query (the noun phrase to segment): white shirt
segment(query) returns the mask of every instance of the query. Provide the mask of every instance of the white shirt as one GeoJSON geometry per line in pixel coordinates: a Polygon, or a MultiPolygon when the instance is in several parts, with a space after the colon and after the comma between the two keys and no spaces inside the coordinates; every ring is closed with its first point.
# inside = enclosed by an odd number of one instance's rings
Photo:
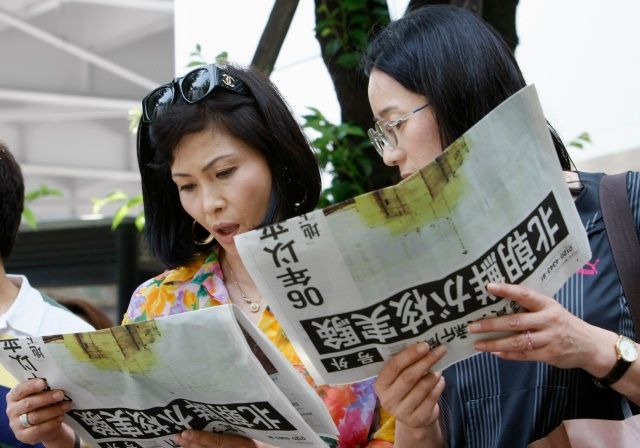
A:
{"type": "Polygon", "coordinates": [[[66,309],[53,305],[45,301],[40,293],[30,285],[26,277],[19,275],[8,275],[9,280],[20,290],[11,307],[0,317],[0,335],[4,338],[16,337],[41,336],[90,331],[95,330],[92,326],[82,319],[66,309]]]}

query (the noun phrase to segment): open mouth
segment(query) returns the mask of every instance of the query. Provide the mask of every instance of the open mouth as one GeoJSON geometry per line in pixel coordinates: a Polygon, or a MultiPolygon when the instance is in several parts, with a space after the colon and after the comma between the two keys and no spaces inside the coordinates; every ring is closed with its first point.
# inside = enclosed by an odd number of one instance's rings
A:
{"type": "Polygon", "coordinates": [[[239,229],[239,225],[237,224],[224,224],[226,225],[221,225],[215,226],[213,230],[217,233],[222,236],[228,236],[234,234],[239,229]]]}

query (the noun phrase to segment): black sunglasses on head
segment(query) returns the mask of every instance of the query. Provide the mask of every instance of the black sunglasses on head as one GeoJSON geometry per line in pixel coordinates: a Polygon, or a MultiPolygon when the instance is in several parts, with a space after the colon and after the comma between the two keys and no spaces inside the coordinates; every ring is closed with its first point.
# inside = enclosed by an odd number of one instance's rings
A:
{"type": "Polygon", "coordinates": [[[142,122],[151,123],[168,110],[175,100],[178,89],[184,101],[189,104],[194,104],[206,98],[217,86],[233,92],[244,95],[248,94],[249,90],[243,81],[230,74],[222,68],[214,64],[210,64],[193,70],[181,77],[176,78],[171,82],[163,85],[150,92],[142,101],[142,122]]]}

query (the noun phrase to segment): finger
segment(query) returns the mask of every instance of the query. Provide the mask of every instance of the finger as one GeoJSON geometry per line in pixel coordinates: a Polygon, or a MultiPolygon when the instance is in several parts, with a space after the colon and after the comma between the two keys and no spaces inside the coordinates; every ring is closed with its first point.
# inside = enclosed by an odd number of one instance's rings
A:
{"type": "Polygon", "coordinates": [[[427,420],[420,423],[424,426],[434,423],[439,417],[439,407],[438,403],[441,395],[445,388],[446,384],[444,377],[440,376],[438,382],[433,388],[431,392],[414,411],[414,415],[419,416],[431,416],[427,420]]]}
{"type": "Polygon", "coordinates": [[[414,364],[420,359],[424,357],[430,350],[429,345],[423,341],[419,343],[410,345],[394,356],[387,362],[385,364],[379,374],[376,382],[381,388],[385,389],[389,387],[406,368],[414,364]]]}
{"type": "Polygon", "coordinates": [[[407,416],[412,414],[431,393],[436,385],[437,386],[442,376],[441,373],[430,373],[423,376],[415,385],[398,404],[394,410],[394,413],[398,416],[407,416]]]}
{"type": "Polygon", "coordinates": [[[58,429],[63,423],[63,417],[58,417],[43,423],[26,428],[20,426],[16,428],[12,423],[11,428],[14,432],[24,443],[35,444],[45,439],[47,435],[58,429]]]}
{"type": "MultiPolygon", "coordinates": [[[[177,434],[173,436],[173,441],[178,445],[185,448],[197,448],[201,445],[199,445],[195,442],[190,441],[188,438],[182,436],[182,434],[177,434]]],[[[217,448],[221,447],[221,445],[213,444],[215,445],[210,445],[210,447],[208,448],[217,448]]]]}
{"type": "Polygon", "coordinates": [[[27,396],[22,399],[7,406],[7,413],[10,417],[32,412],[52,405],[61,402],[64,398],[64,392],[60,390],[50,390],[43,392],[37,393],[27,396]]]}
{"type": "Polygon", "coordinates": [[[479,341],[474,344],[474,348],[479,351],[490,352],[501,352],[505,353],[518,352],[528,354],[542,347],[546,346],[548,342],[543,332],[530,332],[525,331],[519,333],[501,338],[479,341]]]}
{"type": "Polygon", "coordinates": [[[33,394],[43,391],[47,389],[47,385],[45,380],[41,379],[31,379],[15,385],[7,395],[7,402],[15,402],[21,400],[26,397],[33,394]]]}
{"type": "Polygon", "coordinates": [[[523,307],[530,311],[536,311],[542,309],[547,302],[553,299],[526,287],[521,285],[516,285],[504,283],[489,283],[487,286],[487,290],[490,294],[512,300],[516,302],[523,307]]]}
{"type": "Polygon", "coordinates": [[[198,448],[202,447],[207,448],[221,448],[234,447],[238,448],[247,447],[251,447],[253,444],[252,440],[247,438],[230,434],[212,433],[195,430],[188,430],[182,432],[180,436],[183,442],[180,445],[191,448],[198,448]]]}
{"type": "Polygon", "coordinates": [[[538,329],[545,325],[546,318],[543,313],[535,312],[518,312],[509,315],[489,318],[479,320],[468,325],[468,329],[470,333],[504,332],[504,331],[513,332],[525,331],[528,329],[538,329]]]}
{"type": "Polygon", "coordinates": [[[219,433],[210,433],[202,431],[194,430],[185,430],[180,435],[183,441],[187,442],[190,446],[197,445],[202,445],[212,447],[222,447],[224,435],[219,433]]]}
{"type": "Polygon", "coordinates": [[[194,442],[190,442],[180,437],[174,437],[174,442],[183,447],[184,448],[221,448],[224,446],[222,445],[211,445],[207,446],[198,444],[194,442]]]}
{"type": "Polygon", "coordinates": [[[39,408],[33,411],[29,411],[28,415],[29,423],[33,426],[42,424],[51,420],[58,419],[59,417],[63,417],[66,412],[72,408],[72,403],[65,401],[46,407],[39,408]]]}
{"type": "MultiPolygon", "coordinates": [[[[177,435],[173,437],[173,441],[178,445],[184,448],[199,448],[203,447],[202,445],[198,445],[198,444],[194,442],[190,442],[178,435],[177,435]]],[[[221,446],[215,445],[211,446],[206,448],[218,448],[221,446]]]]}
{"type": "Polygon", "coordinates": [[[441,345],[427,352],[427,354],[406,368],[395,378],[393,382],[385,388],[376,383],[375,388],[382,402],[383,407],[387,408],[395,408],[399,402],[403,400],[407,395],[425,375],[446,353],[446,347],[441,345]]]}

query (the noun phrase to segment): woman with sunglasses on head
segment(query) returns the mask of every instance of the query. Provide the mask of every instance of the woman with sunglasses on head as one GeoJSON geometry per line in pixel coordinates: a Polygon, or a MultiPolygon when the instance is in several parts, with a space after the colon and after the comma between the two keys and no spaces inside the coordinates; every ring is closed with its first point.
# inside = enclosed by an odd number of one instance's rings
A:
{"type": "MultiPolygon", "coordinates": [[[[231,66],[221,67],[212,65],[197,69],[151,92],[143,101],[143,114],[138,133],[138,156],[146,218],[145,234],[150,248],[171,269],[143,284],[135,291],[124,319],[128,323],[228,303],[236,304],[270,339],[296,368],[306,374],[298,356],[245,269],[234,244],[234,235],[311,211],[317,204],[321,186],[319,168],[314,155],[298,124],[274,86],[260,73],[231,66]]],[[[392,447],[393,420],[378,408],[372,380],[351,385],[317,388],[340,432],[340,447],[392,447]]],[[[61,423],[62,411],[37,384],[22,383],[20,393],[28,402],[21,403],[35,427],[23,436],[30,442],[43,441],[50,447],[71,447],[75,443],[72,431],[61,423]]],[[[175,441],[183,447],[252,447],[261,445],[255,441],[229,434],[215,434],[189,430],[175,436],[175,441]]]]}
{"type": "MultiPolygon", "coordinates": [[[[430,370],[446,350],[440,347],[432,351],[424,343],[406,349],[388,362],[378,377],[376,387],[382,406],[398,418],[397,426],[406,425],[424,440],[421,446],[523,447],[548,433],[566,419],[581,418],[623,419],[623,400],[640,405],[640,362],[634,362],[638,349],[630,313],[611,254],[600,211],[598,193],[601,175],[572,172],[569,155],[555,132],[550,128],[555,148],[590,241],[597,270],[575,274],[556,295],[556,300],[526,288],[508,284],[488,285],[489,293],[518,302],[527,312],[479,321],[468,326],[472,333],[507,331],[515,334],[476,344],[479,354],[437,373],[430,370]],[[616,359],[620,349],[627,354],[616,359]]],[[[378,122],[368,135],[387,165],[397,166],[403,179],[435,159],[441,152],[499,104],[526,85],[512,53],[496,32],[470,12],[450,6],[429,6],[407,15],[380,32],[369,46],[365,62],[369,80],[368,93],[372,111],[378,122]]],[[[640,173],[630,173],[627,179],[628,194],[635,218],[636,230],[640,234],[640,173]]]]}

